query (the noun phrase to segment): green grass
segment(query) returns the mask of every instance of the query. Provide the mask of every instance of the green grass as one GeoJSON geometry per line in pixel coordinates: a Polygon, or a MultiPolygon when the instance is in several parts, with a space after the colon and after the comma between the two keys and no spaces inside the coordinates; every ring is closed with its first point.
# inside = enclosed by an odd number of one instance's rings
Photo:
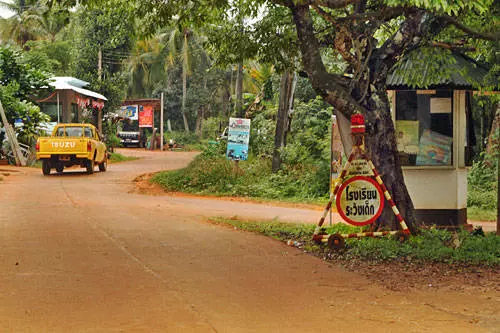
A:
{"type": "Polygon", "coordinates": [[[496,210],[488,209],[489,208],[477,207],[473,206],[467,208],[467,218],[471,220],[478,221],[496,221],[497,217],[497,213],[496,210]]]}
{"type": "MultiPolygon", "coordinates": [[[[431,228],[421,231],[419,235],[411,236],[407,242],[401,243],[390,237],[378,238],[367,237],[358,239],[347,239],[345,249],[334,253],[334,258],[345,260],[358,259],[377,262],[382,261],[402,260],[421,262],[437,262],[470,264],[494,266],[500,265],[500,237],[492,233],[484,234],[477,230],[470,234],[464,231],[456,233],[431,228]]],[[[306,251],[322,257],[326,251],[330,251],[323,245],[318,245],[311,240],[316,225],[284,223],[276,221],[254,221],[220,218],[212,218],[210,221],[216,224],[235,227],[239,229],[257,233],[283,241],[292,240],[306,251]]],[[[328,234],[359,232],[360,228],[353,227],[343,224],[337,224],[325,229],[328,234]]]]}
{"type": "Polygon", "coordinates": [[[121,154],[117,153],[110,153],[110,156],[109,161],[112,163],[116,163],[120,162],[131,161],[139,159],[138,157],[125,156],[121,154]]]}

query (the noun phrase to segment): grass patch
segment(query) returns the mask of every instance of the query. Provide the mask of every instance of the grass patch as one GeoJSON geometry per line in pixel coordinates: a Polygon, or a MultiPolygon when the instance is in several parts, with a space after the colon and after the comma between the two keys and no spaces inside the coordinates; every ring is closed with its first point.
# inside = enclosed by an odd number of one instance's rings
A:
{"type": "MultiPolygon", "coordinates": [[[[297,224],[274,222],[265,222],[218,218],[214,218],[209,221],[216,224],[233,226],[240,229],[265,235],[281,241],[292,241],[298,247],[317,256],[325,257],[325,253],[329,253],[329,258],[344,260],[350,260],[357,259],[376,262],[400,260],[422,262],[456,263],[495,266],[500,266],[500,237],[492,233],[485,234],[478,230],[471,233],[464,231],[454,233],[433,228],[422,230],[419,235],[413,236],[405,243],[400,243],[392,238],[372,238],[368,237],[357,239],[346,239],[346,249],[332,253],[326,246],[319,245],[311,240],[316,225],[306,224],[297,224]]],[[[343,224],[337,224],[324,229],[328,234],[359,232],[360,228],[353,227],[343,224]]]]}
{"type": "Polygon", "coordinates": [[[481,207],[477,207],[473,206],[467,208],[467,218],[471,220],[478,221],[496,221],[497,217],[497,213],[495,209],[490,209],[481,207]]]}
{"type": "Polygon", "coordinates": [[[109,156],[109,161],[112,163],[116,163],[128,161],[131,161],[139,159],[138,157],[125,156],[121,154],[117,153],[110,153],[109,156]]]}

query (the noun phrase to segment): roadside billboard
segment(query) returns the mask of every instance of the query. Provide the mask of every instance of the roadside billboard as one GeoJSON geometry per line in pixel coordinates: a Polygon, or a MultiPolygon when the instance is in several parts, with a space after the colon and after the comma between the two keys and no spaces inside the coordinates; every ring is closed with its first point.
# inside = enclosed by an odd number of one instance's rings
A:
{"type": "Polygon", "coordinates": [[[250,132],[250,126],[251,120],[242,118],[230,118],[229,122],[228,135],[227,158],[233,160],[248,160],[248,151],[250,132]]]}
{"type": "Polygon", "coordinates": [[[139,127],[153,127],[153,107],[151,106],[144,106],[140,105],[139,108],[139,127]]]}
{"type": "Polygon", "coordinates": [[[121,106],[121,107],[118,114],[120,117],[127,118],[131,120],[138,120],[138,105],[127,105],[125,106],[121,106]]]}

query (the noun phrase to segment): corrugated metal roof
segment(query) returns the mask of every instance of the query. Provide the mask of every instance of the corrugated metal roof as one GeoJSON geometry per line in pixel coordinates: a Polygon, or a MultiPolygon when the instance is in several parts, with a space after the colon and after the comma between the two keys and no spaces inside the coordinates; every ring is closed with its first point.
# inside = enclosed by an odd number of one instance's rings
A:
{"type": "MultiPolygon", "coordinates": [[[[465,89],[472,89],[476,83],[481,83],[488,72],[488,69],[466,56],[457,52],[452,52],[451,56],[455,59],[455,63],[448,63],[442,64],[441,72],[446,74],[436,76],[434,72],[432,76],[430,72],[435,70],[435,65],[428,62],[424,64],[414,64],[410,57],[403,58],[399,64],[400,69],[399,74],[393,69],[388,76],[387,83],[388,89],[408,88],[417,89],[426,89],[438,87],[443,87],[465,89]],[[416,71],[418,71],[418,76],[427,84],[417,85],[408,78],[416,71]]],[[[417,50],[414,52],[420,52],[417,50]]]]}
{"type": "Polygon", "coordinates": [[[96,98],[102,100],[107,101],[106,97],[100,94],[90,90],[81,88],[89,84],[88,82],[71,77],[53,77],[54,82],[50,82],[50,85],[54,87],[57,90],[72,90],[83,95],[96,98]]]}

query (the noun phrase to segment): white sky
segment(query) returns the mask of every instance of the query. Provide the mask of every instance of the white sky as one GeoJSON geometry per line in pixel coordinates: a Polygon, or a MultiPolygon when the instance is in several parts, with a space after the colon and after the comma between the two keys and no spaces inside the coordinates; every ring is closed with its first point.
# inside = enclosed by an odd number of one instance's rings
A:
{"type": "Polygon", "coordinates": [[[0,7],[0,17],[5,18],[7,18],[13,15],[13,12],[10,11],[6,9],[0,7]]]}

